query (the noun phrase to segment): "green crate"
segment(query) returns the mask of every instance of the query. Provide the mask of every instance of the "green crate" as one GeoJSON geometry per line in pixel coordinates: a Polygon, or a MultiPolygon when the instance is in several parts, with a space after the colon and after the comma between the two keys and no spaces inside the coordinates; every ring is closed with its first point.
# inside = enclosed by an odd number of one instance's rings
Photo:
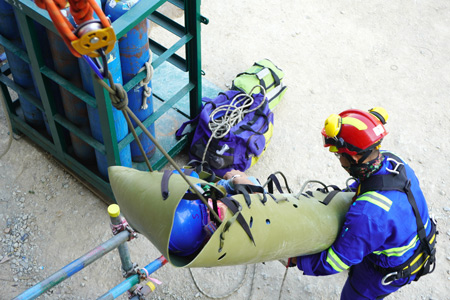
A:
{"type": "MultiPolygon", "coordinates": [[[[28,92],[17,85],[8,77],[9,72],[8,65],[2,66],[0,77],[0,90],[6,100],[8,113],[15,132],[24,134],[35,143],[53,156],[70,172],[78,178],[107,203],[115,202],[109,183],[99,176],[96,166],[85,165],[77,159],[66,145],[64,133],[64,129],[74,134],[95,149],[105,154],[109,165],[120,165],[119,151],[134,140],[133,136],[130,132],[121,142],[117,143],[112,113],[112,108],[108,92],[94,81],[95,99],[57,74],[45,65],[33,22],[37,22],[56,33],[57,32],[46,11],[40,9],[30,0],[6,0],[14,9],[26,48],[26,52],[16,48],[9,40],[0,35],[0,44],[5,48],[16,53],[25,61],[30,64],[34,78],[40,94],[40,100],[35,98],[28,92]],[[101,127],[104,139],[103,144],[83,132],[67,119],[57,113],[50,86],[52,80],[90,105],[98,105],[101,127]],[[33,128],[20,117],[20,105],[15,93],[20,94],[46,114],[51,133],[51,137],[44,131],[33,128]],[[15,92],[10,94],[8,87],[15,92]]],[[[174,158],[187,144],[187,137],[177,140],[173,132],[164,132],[166,128],[193,118],[199,114],[201,107],[202,90],[200,36],[200,23],[207,23],[207,19],[200,15],[200,0],[193,1],[185,0],[145,0],[138,3],[112,24],[118,40],[146,17],[179,38],[173,45],[166,47],[154,40],[149,39],[150,48],[153,53],[152,65],[155,71],[152,81],[153,90],[154,112],[143,124],[147,127],[154,122],[157,131],[165,133],[155,137],[170,156],[174,158]],[[184,26],[157,11],[166,1],[184,10],[184,26]],[[185,47],[185,59],[175,53],[185,47]]],[[[158,151],[150,160],[153,170],[159,170],[167,163],[167,159],[158,151]]],[[[130,90],[146,76],[143,71],[124,86],[126,91],[130,90]]],[[[215,96],[220,91],[211,84],[206,84],[207,96],[215,96]]],[[[142,170],[147,170],[145,163],[133,163],[133,167],[142,170]]],[[[142,130],[137,128],[136,133],[140,134],[142,130]]]]}

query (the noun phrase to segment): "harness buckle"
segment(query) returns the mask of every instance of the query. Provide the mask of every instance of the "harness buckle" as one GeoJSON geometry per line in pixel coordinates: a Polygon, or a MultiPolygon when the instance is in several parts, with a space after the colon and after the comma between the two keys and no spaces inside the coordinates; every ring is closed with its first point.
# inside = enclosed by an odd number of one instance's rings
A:
{"type": "Polygon", "coordinates": [[[398,272],[396,271],[391,273],[390,273],[384,276],[381,281],[381,284],[385,286],[385,285],[389,285],[390,284],[394,281],[395,281],[398,274],[398,272]],[[388,281],[387,280],[392,276],[394,276],[392,280],[388,281]]]}
{"type": "Polygon", "coordinates": [[[387,157],[387,161],[390,162],[392,162],[396,164],[394,168],[393,169],[389,169],[389,167],[386,167],[386,171],[391,172],[389,173],[393,173],[397,175],[399,174],[399,171],[396,170],[402,165],[404,165],[403,163],[399,162],[394,159],[390,157],[387,157]]]}

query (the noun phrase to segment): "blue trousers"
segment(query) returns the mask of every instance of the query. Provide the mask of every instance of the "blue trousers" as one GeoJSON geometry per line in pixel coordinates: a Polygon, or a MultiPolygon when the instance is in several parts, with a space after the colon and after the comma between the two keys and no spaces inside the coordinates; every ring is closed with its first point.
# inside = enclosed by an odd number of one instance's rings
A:
{"type": "Polygon", "coordinates": [[[364,259],[360,264],[352,266],[348,277],[341,294],[341,300],[377,299],[382,299],[388,295],[396,291],[405,284],[409,284],[415,277],[415,275],[410,278],[406,278],[395,281],[388,285],[382,285],[381,283],[383,276],[380,272],[375,269],[372,263],[364,259]]]}

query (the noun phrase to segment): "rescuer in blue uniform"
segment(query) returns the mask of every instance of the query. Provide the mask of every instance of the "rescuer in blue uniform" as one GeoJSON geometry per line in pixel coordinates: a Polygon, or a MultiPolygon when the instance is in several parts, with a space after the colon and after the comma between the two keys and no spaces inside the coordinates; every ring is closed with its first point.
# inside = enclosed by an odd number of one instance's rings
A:
{"type": "Polygon", "coordinates": [[[297,266],[306,275],[318,276],[334,274],[349,270],[349,276],[342,291],[341,299],[381,299],[405,285],[425,274],[433,271],[435,258],[435,224],[429,217],[427,204],[413,170],[402,160],[394,154],[379,150],[381,141],[387,134],[384,125],[388,116],[384,108],[374,108],[368,112],[357,110],[346,110],[338,115],[334,114],[327,119],[322,133],[325,146],[337,156],[342,166],[357,181],[350,187],[356,191],[354,202],[347,213],[344,225],[336,240],[330,248],[320,253],[292,258],[289,261],[288,266],[297,266]]]}

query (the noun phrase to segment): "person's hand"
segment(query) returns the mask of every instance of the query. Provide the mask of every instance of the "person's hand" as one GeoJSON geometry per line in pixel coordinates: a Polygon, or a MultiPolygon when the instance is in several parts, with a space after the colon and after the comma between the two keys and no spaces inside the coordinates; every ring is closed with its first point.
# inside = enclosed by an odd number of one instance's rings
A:
{"type": "Polygon", "coordinates": [[[295,257],[291,257],[293,258],[281,259],[278,261],[283,264],[286,268],[293,267],[297,265],[297,258],[295,257]]]}
{"type": "Polygon", "coordinates": [[[236,184],[247,184],[254,185],[254,183],[248,179],[248,176],[243,172],[238,170],[234,170],[234,169],[226,173],[225,174],[223,177],[224,179],[229,180],[231,184],[235,185],[236,184]]]}

